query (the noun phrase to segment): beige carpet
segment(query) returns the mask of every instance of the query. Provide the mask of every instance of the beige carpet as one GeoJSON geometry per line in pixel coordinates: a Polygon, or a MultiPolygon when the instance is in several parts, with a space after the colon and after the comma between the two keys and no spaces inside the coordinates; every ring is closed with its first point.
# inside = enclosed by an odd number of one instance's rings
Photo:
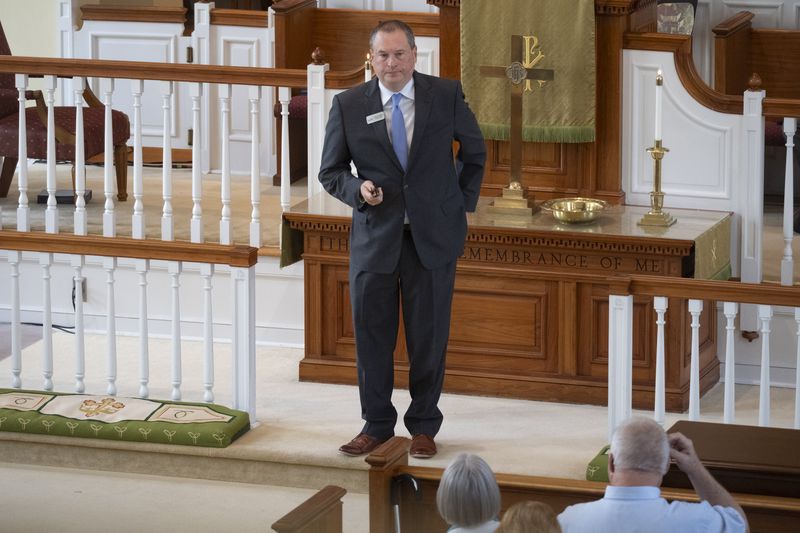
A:
{"type": "MultiPolygon", "coordinates": [[[[173,214],[176,240],[189,240],[192,204],[191,193],[191,169],[173,169],[173,214]]],[[[163,205],[161,168],[146,167],[143,171],[144,194],[143,199],[147,238],[161,238],[161,217],[163,205]]],[[[232,176],[231,190],[232,222],[234,242],[247,244],[249,238],[249,225],[251,210],[249,176],[232,176]]],[[[262,226],[262,241],[264,246],[277,246],[279,242],[280,204],[280,188],[271,185],[271,179],[262,178],[260,214],[262,226]]],[[[221,191],[220,174],[208,174],[203,176],[203,193],[202,204],[205,238],[207,242],[219,242],[219,222],[221,214],[221,191]]],[[[87,205],[88,234],[102,235],[102,214],[104,210],[103,167],[89,166],[87,170],[87,188],[92,190],[93,198],[87,205]]],[[[31,209],[31,228],[36,231],[44,231],[44,214],[45,204],[36,204],[36,196],[46,188],[46,165],[42,163],[30,165],[29,176],[29,201],[31,209]]],[[[128,167],[128,201],[115,203],[118,236],[131,236],[131,217],[134,205],[133,190],[133,169],[128,167]]],[[[8,229],[16,228],[16,212],[19,196],[15,176],[8,198],[0,198],[2,210],[2,227],[8,229]]],[[[73,233],[74,205],[58,204],[60,233],[73,233]]],[[[70,165],[59,165],[57,169],[57,185],[59,189],[71,189],[70,165]]],[[[292,186],[291,203],[294,204],[306,198],[305,180],[300,180],[292,186]]]]}

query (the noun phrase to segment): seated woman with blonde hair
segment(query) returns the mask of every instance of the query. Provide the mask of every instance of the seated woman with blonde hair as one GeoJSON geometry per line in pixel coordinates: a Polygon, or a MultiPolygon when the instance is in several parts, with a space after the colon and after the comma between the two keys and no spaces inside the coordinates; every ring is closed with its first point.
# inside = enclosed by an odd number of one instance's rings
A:
{"type": "Polygon", "coordinates": [[[494,474],[488,464],[477,455],[461,454],[450,463],[443,473],[437,493],[437,505],[440,515],[451,526],[448,533],[493,533],[499,525],[497,518],[500,510],[500,492],[494,474]]]}
{"type": "Polygon", "coordinates": [[[511,507],[504,513],[500,526],[495,533],[561,533],[561,528],[558,522],[556,515],[551,507],[545,503],[532,501],[524,501],[516,504],[511,507]]]}

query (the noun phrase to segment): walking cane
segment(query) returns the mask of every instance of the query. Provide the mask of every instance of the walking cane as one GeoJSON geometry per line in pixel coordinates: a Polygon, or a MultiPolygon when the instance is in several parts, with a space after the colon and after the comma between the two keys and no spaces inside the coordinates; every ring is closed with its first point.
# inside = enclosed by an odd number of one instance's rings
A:
{"type": "Polygon", "coordinates": [[[421,489],[417,480],[411,474],[401,474],[392,478],[390,493],[390,497],[394,512],[395,526],[395,533],[401,533],[400,512],[400,495],[402,486],[404,482],[408,482],[412,489],[416,501],[420,501],[422,496],[421,489]]]}

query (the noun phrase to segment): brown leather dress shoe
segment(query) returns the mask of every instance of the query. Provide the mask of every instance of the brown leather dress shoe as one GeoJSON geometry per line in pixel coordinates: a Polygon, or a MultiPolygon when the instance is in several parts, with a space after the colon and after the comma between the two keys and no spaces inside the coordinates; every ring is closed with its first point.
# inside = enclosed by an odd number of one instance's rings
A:
{"type": "Polygon", "coordinates": [[[422,459],[427,459],[432,457],[438,452],[433,438],[424,434],[418,434],[413,436],[409,452],[412,457],[422,459]]]}
{"type": "Polygon", "coordinates": [[[369,453],[388,440],[388,439],[379,440],[364,433],[360,433],[350,441],[339,448],[340,452],[346,455],[354,457],[369,453]]]}

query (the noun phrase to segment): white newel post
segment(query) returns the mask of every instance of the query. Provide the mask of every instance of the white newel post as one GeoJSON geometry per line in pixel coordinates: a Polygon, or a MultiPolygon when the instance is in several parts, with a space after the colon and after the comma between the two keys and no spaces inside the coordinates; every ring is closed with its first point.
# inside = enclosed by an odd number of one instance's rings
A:
{"type": "Polygon", "coordinates": [[[319,173],[326,124],[329,110],[326,102],[325,79],[325,73],[330,69],[328,64],[319,65],[309,64],[307,68],[308,106],[307,117],[308,181],[308,199],[316,194],[323,191],[322,187],[317,178],[319,173]]]}
{"type": "Polygon", "coordinates": [[[18,157],[18,180],[19,198],[17,212],[17,231],[30,231],[30,214],[28,192],[27,136],[26,115],[25,109],[26,105],[26,99],[25,95],[28,84],[28,76],[25,74],[15,74],[15,84],[19,94],[18,99],[19,104],[18,157]]]}
{"type": "Polygon", "coordinates": [[[657,327],[656,354],[655,397],[654,400],[654,420],[663,426],[665,421],[665,314],[668,308],[668,297],[654,297],[653,305],[657,315],[656,323],[657,327]]]}
{"type": "Polygon", "coordinates": [[[233,311],[233,366],[234,408],[248,412],[251,419],[251,423],[255,421],[255,299],[255,266],[249,267],[231,267],[232,293],[234,298],[233,311]]]}
{"type": "Polygon", "coordinates": [[[783,228],[784,248],[784,254],[781,263],[781,285],[793,286],[793,258],[792,243],[794,232],[793,224],[794,218],[794,164],[793,160],[794,148],[794,138],[796,131],[796,118],[784,117],[783,130],[786,137],[785,185],[784,192],[783,228]]]}
{"type": "Polygon", "coordinates": [[[609,442],[618,424],[630,417],[632,406],[632,341],[633,319],[633,295],[624,296],[611,294],[609,298],[609,334],[608,357],[608,436],[609,442]]]}
{"type": "MultiPolygon", "coordinates": [[[[744,91],[743,131],[744,133],[740,183],[738,212],[741,213],[741,244],[740,273],[742,282],[757,283],[762,282],[762,265],[763,188],[764,174],[764,118],[762,114],[762,105],[765,91],[744,91]]],[[[740,311],[740,329],[744,331],[755,331],[758,327],[758,320],[755,305],[742,305],[740,311]]]]}

